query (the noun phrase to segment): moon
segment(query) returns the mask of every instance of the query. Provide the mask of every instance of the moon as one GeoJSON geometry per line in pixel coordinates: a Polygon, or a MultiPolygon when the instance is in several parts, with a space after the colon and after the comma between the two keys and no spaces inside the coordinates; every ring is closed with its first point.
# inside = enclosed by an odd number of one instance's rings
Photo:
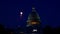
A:
{"type": "Polygon", "coordinates": [[[20,12],[20,14],[23,14],[23,12],[20,12]]]}
{"type": "Polygon", "coordinates": [[[20,16],[24,15],[23,14],[23,12],[20,12],[20,16]]]}

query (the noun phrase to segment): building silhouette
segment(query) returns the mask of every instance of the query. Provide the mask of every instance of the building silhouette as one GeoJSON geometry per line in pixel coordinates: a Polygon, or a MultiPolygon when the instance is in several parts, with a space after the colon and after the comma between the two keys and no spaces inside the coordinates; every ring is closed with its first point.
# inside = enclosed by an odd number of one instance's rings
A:
{"type": "Polygon", "coordinates": [[[40,18],[34,7],[32,7],[32,12],[29,14],[26,27],[27,27],[27,33],[30,34],[40,34],[40,22],[41,24],[40,18]]]}

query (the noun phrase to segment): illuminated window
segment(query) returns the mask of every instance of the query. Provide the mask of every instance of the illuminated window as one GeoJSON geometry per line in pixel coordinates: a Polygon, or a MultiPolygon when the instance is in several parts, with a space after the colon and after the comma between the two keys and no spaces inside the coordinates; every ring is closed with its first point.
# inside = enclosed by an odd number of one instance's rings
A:
{"type": "Polygon", "coordinates": [[[37,32],[37,29],[33,29],[33,32],[37,32]]]}
{"type": "Polygon", "coordinates": [[[30,24],[37,24],[37,22],[33,22],[30,24]]]}

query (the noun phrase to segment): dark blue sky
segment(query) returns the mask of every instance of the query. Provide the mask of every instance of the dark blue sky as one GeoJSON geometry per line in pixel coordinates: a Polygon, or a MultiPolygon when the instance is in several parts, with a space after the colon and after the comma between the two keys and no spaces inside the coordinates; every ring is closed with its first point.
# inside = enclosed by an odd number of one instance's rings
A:
{"type": "Polygon", "coordinates": [[[55,27],[60,26],[60,19],[59,21],[60,17],[59,12],[58,12],[60,8],[57,6],[58,4],[56,0],[9,0],[5,1],[7,0],[2,0],[1,2],[0,0],[1,5],[0,3],[0,20],[1,24],[2,24],[9,28],[14,28],[18,26],[16,25],[24,26],[26,23],[27,18],[29,14],[32,10],[32,5],[34,5],[36,9],[36,10],[39,14],[41,19],[42,26],[49,25],[53,27],[55,27]],[[22,7],[23,11],[24,14],[22,20],[20,20],[19,13],[22,7]],[[21,22],[22,22],[22,23],[21,24],[21,22]]]}

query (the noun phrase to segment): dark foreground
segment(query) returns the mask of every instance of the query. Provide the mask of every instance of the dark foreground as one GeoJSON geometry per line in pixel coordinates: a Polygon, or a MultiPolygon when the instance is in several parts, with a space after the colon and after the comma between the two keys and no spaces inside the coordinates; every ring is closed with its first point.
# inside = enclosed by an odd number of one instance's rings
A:
{"type": "MultiPolygon", "coordinates": [[[[14,29],[4,28],[4,26],[0,24],[0,34],[35,34],[35,33],[31,33],[25,32],[27,30],[24,31],[25,28],[20,28],[22,27],[15,29],[17,30],[14,29]]],[[[46,27],[42,29],[42,34],[60,34],[60,27],[56,28],[51,28],[50,26],[46,26],[46,27]]],[[[41,34],[39,33],[37,33],[37,34],[41,34]]]]}

